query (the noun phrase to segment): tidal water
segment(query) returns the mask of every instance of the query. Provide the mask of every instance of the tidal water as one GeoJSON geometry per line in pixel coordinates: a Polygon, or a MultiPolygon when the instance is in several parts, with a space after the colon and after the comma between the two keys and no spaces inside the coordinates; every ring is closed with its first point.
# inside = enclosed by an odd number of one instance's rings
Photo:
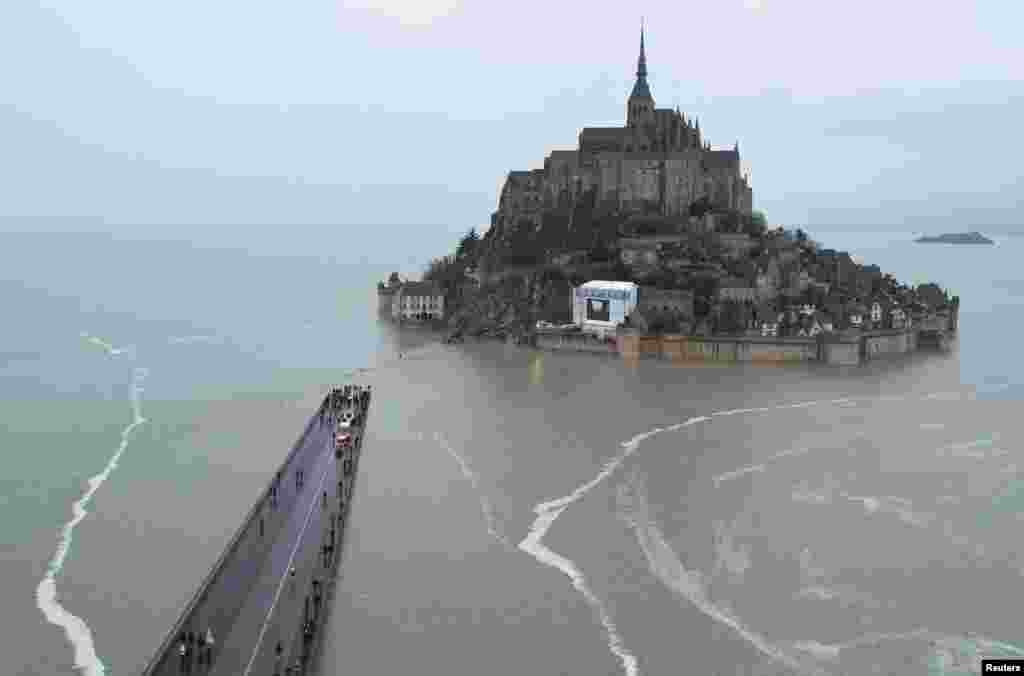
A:
{"type": "Polygon", "coordinates": [[[375,321],[373,285],[391,267],[329,257],[122,240],[96,235],[0,235],[0,397],[2,401],[0,497],[0,650],[5,674],[137,674],[328,386],[351,378],[374,385],[375,397],[341,584],[329,631],[325,673],[520,676],[524,674],[974,674],[981,655],[1024,654],[1021,628],[1024,503],[1021,407],[1024,368],[1014,352],[1024,321],[1024,239],[1007,238],[994,247],[915,246],[910,234],[831,233],[820,237],[910,281],[941,280],[962,297],[960,338],[950,354],[924,354],[860,368],[681,365],[530,351],[493,343],[445,346],[427,331],[399,331],[375,321]]]}

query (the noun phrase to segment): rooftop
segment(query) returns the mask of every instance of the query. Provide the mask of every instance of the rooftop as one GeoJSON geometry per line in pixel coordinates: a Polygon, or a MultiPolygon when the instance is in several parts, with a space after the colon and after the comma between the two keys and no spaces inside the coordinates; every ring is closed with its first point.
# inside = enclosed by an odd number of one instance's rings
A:
{"type": "Polygon", "coordinates": [[[638,287],[634,282],[612,281],[591,280],[578,288],[591,289],[598,289],[621,290],[629,291],[638,287]]]}
{"type": "Polygon", "coordinates": [[[424,282],[407,282],[402,285],[402,292],[404,296],[438,296],[443,295],[439,287],[432,282],[426,281],[424,282]]]}

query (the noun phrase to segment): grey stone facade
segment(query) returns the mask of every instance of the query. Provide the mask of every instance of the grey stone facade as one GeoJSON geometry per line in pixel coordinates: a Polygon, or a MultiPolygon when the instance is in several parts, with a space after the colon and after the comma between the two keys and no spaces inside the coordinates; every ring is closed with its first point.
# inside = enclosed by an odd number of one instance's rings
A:
{"type": "Polygon", "coordinates": [[[647,82],[646,58],[642,36],[636,83],[627,103],[626,126],[613,128],[585,127],[579,135],[577,150],[552,151],[545,160],[543,169],[510,172],[499,199],[498,211],[492,216],[492,225],[502,227],[527,221],[540,228],[542,210],[571,202],[588,194],[596,204],[613,211],[658,214],[665,216],[685,216],[694,202],[706,197],[712,206],[749,214],[753,207],[753,195],[747,176],[742,173],[738,143],[732,149],[712,150],[701,134],[699,121],[689,119],[677,109],[657,108],[647,82]]]}

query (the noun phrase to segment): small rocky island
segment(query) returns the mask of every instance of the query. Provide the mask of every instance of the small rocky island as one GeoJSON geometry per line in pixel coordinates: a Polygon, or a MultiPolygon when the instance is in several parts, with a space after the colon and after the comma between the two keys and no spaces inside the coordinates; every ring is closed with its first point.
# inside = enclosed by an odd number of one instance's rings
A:
{"type": "Polygon", "coordinates": [[[920,243],[935,243],[958,244],[984,244],[991,245],[995,243],[980,233],[975,231],[965,233],[960,233],[944,234],[936,236],[923,236],[914,241],[920,243]]]}
{"type": "Polygon", "coordinates": [[[451,254],[431,261],[420,282],[402,281],[397,274],[378,285],[379,311],[396,320],[444,324],[450,341],[486,336],[531,343],[557,332],[612,342],[621,334],[668,338],[684,336],[691,345],[721,343],[712,353],[746,355],[753,348],[816,354],[813,343],[847,342],[852,355],[898,349],[883,343],[915,346],[922,327],[942,335],[955,330],[959,299],[935,283],[907,286],[875,265],[858,262],[847,252],[822,247],[802,230],[769,225],[764,214],[754,210],[750,178],[741,168],[739,145],[715,149],[703,137],[699,121],[673,108],[656,108],[647,80],[647,66],[642,34],[636,80],[625,107],[625,124],[620,127],[583,127],[575,148],[550,152],[539,169],[509,172],[488,228],[469,230],[451,254]]]}

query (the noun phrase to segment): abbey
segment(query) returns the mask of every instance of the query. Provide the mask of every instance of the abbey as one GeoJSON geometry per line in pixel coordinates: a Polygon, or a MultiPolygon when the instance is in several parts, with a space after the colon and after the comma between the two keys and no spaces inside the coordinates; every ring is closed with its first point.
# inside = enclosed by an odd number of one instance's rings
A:
{"type": "Polygon", "coordinates": [[[545,160],[543,169],[510,172],[502,191],[497,211],[492,215],[492,226],[500,227],[528,221],[540,228],[542,210],[577,201],[585,195],[598,207],[607,212],[686,217],[694,203],[704,199],[711,207],[749,215],[752,209],[752,192],[747,177],[741,173],[738,143],[730,150],[712,150],[701,136],[699,122],[689,120],[677,109],[657,108],[648,83],[643,29],[635,83],[626,105],[626,124],[622,127],[586,127],[581,130],[577,150],[553,151],[545,160]]]}

